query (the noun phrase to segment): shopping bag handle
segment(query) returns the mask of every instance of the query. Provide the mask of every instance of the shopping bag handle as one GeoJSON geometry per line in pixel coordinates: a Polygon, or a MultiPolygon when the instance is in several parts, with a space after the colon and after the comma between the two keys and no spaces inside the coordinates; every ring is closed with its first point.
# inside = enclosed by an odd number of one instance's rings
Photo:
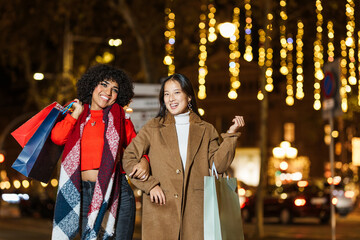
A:
{"type": "Polygon", "coordinates": [[[215,165],[215,164],[213,161],[211,172],[211,176],[214,176],[213,172],[214,173],[215,173],[216,178],[218,179],[218,175],[215,165]]]}
{"type": "Polygon", "coordinates": [[[74,103],[74,101],[73,101],[65,107],[64,108],[61,112],[63,114],[67,113],[74,103]]]}

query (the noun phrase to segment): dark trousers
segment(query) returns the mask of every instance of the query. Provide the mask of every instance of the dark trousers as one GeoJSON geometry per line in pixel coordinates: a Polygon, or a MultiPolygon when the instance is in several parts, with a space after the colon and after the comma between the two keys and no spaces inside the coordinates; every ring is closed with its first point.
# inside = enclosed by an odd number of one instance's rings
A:
{"type": "MultiPolygon", "coordinates": [[[[120,178],[121,183],[120,196],[120,201],[119,203],[115,229],[115,237],[112,239],[121,240],[127,240],[132,239],[134,229],[135,221],[135,200],[133,192],[124,174],[122,174],[120,178]]],[[[81,219],[81,227],[82,233],[86,228],[87,223],[88,219],[87,216],[91,202],[94,191],[95,186],[95,182],[86,181],[82,181],[82,196],[81,219]]]]}

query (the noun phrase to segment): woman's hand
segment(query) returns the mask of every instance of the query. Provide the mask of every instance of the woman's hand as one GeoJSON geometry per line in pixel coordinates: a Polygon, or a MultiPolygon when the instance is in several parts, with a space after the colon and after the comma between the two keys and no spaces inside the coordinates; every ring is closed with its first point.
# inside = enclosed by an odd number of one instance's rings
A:
{"type": "Polygon", "coordinates": [[[80,101],[79,99],[74,99],[74,101],[72,102],[74,102],[72,106],[74,110],[73,111],[71,114],[72,117],[76,119],[80,116],[84,109],[83,105],[80,101]]]}
{"type": "Polygon", "coordinates": [[[234,116],[236,117],[232,120],[233,124],[233,126],[232,124],[227,132],[228,133],[235,133],[239,131],[241,127],[242,127],[246,124],[245,123],[243,116],[234,116]]]}
{"type": "Polygon", "coordinates": [[[156,185],[155,187],[150,190],[150,198],[151,202],[156,203],[161,205],[165,204],[165,195],[163,191],[159,185],[156,185]]]}
{"type": "Polygon", "coordinates": [[[149,162],[145,159],[147,158],[142,157],[139,163],[134,166],[133,171],[128,175],[132,178],[136,178],[142,180],[140,181],[145,181],[148,179],[150,171],[149,162]]]}

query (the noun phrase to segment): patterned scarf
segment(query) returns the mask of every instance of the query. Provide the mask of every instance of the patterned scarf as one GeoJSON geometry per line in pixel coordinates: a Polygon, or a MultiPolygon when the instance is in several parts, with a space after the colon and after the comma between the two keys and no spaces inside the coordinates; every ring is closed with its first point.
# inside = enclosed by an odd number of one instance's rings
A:
{"type": "MultiPolygon", "coordinates": [[[[83,239],[96,239],[101,228],[104,234],[102,239],[107,239],[113,235],[117,210],[118,206],[120,187],[120,174],[118,161],[116,161],[119,148],[122,144],[125,138],[124,119],[124,110],[117,104],[113,104],[112,106],[105,109],[103,118],[105,123],[104,144],[101,163],[88,215],[88,223],[83,235],[83,239]]],[[[79,231],[80,227],[81,186],[80,157],[81,138],[83,133],[84,127],[88,120],[88,115],[90,114],[89,105],[85,104],[83,113],[80,116],[68,140],[65,145],[61,166],[59,184],[54,216],[53,225],[52,239],[73,239],[79,231]]]]}

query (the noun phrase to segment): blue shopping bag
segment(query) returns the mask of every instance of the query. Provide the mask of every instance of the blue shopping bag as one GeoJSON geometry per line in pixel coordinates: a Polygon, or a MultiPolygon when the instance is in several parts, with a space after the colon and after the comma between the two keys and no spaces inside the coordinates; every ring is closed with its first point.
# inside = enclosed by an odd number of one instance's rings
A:
{"type": "Polygon", "coordinates": [[[50,133],[56,122],[60,120],[64,115],[60,113],[64,113],[71,107],[72,103],[65,108],[60,105],[61,104],[56,104],[27,143],[11,167],[16,170],[25,176],[43,182],[47,183],[49,181],[63,150],[63,146],[59,146],[53,143],[50,138],[50,133]]]}

